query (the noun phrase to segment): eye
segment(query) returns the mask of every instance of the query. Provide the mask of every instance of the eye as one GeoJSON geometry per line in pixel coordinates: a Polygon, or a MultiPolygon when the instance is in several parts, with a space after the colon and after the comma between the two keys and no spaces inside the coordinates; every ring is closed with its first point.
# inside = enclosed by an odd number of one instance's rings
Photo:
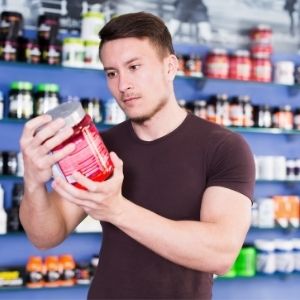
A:
{"type": "Polygon", "coordinates": [[[133,71],[134,71],[139,69],[140,67],[140,65],[136,64],[134,65],[132,65],[128,68],[133,71]]]}
{"type": "Polygon", "coordinates": [[[115,77],[116,77],[117,73],[116,71],[107,71],[106,74],[107,78],[111,79],[115,77]]]}

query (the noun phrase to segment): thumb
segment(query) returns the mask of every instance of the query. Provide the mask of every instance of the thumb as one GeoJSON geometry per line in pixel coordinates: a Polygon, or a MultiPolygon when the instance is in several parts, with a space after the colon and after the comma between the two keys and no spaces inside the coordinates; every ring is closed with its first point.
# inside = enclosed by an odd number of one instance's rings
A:
{"type": "Polygon", "coordinates": [[[115,171],[120,172],[124,173],[123,172],[123,161],[119,158],[115,152],[110,152],[110,156],[114,166],[115,171]]]}

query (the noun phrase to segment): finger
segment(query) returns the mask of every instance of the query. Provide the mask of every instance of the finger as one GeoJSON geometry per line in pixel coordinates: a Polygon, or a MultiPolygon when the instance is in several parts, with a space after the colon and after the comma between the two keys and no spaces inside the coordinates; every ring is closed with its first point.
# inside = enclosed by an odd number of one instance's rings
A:
{"type": "Polygon", "coordinates": [[[101,186],[101,184],[102,183],[93,181],[79,172],[77,172],[77,171],[73,173],[72,176],[78,183],[85,187],[88,191],[93,192],[100,192],[102,191],[101,186]]]}
{"type": "Polygon", "coordinates": [[[63,130],[61,130],[55,135],[51,138],[45,141],[42,146],[42,152],[40,153],[46,154],[53,150],[53,149],[59,145],[60,145],[70,137],[71,137],[73,133],[73,129],[71,127],[67,127],[63,130]]]}
{"type": "Polygon", "coordinates": [[[57,179],[55,179],[51,184],[51,186],[53,189],[54,190],[64,199],[76,204],[76,199],[68,193],[57,183],[57,179]]]}
{"type": "Polygon", "coordinates": [[[69,200],[78,205],[83,206],[89,204],[94,201],[93,196],[93,194],[87,191],[78,188],[67,182],[67,181],[60,177],[56,177],[54,181],[54,185],[60,190],[62,190],[69,195],[68,200],[69,200]]]}
{"type": "Polygon", "coordinates": [[[25,123],[23,132],[22,136],[20,140],[20,146],[22,150],[27,144],[27,143],[31,141],[37,129],[44,125],[48,123],[52,120],[52,117],[49,115],[41,115],[25,123]]]}
{"type": "Polygon", "coordinates": [[[115,152],[110,152],[110,156],[114,166],[114,171],[113,175],[114,177],[118,176],[122,176],[123,178],[123,161],[119,158],[115,152]]]}
{"type": "Polygon", "coordinates": [[[38,129],[32,141],[32,147],[40,146],[42,144],[47,140],[52,137],[61,129],[65,126],[65,122],[64,119],[60,118],[50,122],[42,127],[42,129],[38,129]]]}
{"type": "Polygon", "coordinates": [[[72,153],[75,149],[75,144],[71,143],[66,146],[60,150],[54,152],[50,154],[46,154],[41,151],[37,151],[32,153],[33,160],[34,164],[39,168],[37,169],[43,170],[51,167],[65,157],[72,153]]]}
{"type": "Polygon", "coordinates": [[[52,152],[50,156],[49,154],[51,160],[51,164],[57,163],[58,162],[62,159],[69,155],[75,150],[76,146],[74,143],[69,143],[71,144],[67,144],[66,146],[59,150],[52,152]]]}
{"type": "Polygon", "coordinates": [[[76,198],[70,194],[62,187],[58,184],[56,180],[54,181],[53,181],[51,185],[53,189],[54,190],[65,200],[70,202],[75,205],[79,206],[85,210],[85,209],[92,210],[96,209],[96,205],[94,202],[84,199],[80,199],[76,198]]]}

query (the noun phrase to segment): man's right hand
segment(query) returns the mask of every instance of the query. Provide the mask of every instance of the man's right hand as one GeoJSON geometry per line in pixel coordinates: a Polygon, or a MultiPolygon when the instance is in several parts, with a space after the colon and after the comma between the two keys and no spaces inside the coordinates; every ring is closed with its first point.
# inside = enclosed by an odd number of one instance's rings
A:
{"type": "Polygon", "coordinates": [[[52,176],[52,166],[64,157],[72,152],[75,148],[75,144],[69,144],[55,153],[50,153],[52,149],[60,144],[72,135],[74,129],[67,127],[61,130],[65,125],[64,120],[60,118],[53,121],[51,120],[51,116],[47,115],[41,115],[31,120],[26,123],[20,140],[20,145],[24,162],[24,180],[27,186],[27,188],[34,189],[50,180],[52,176]]]}

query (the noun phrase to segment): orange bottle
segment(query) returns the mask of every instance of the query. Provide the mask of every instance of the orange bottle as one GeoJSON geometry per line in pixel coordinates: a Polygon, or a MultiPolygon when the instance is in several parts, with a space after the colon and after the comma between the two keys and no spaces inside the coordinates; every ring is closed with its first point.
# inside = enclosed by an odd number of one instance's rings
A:
{"type": "Polygon", "coordinates": [[[28,260],[26,267],[26,286],[29,288],[40,288],[44,286],[44,282],[43,275],[44,271],[43,267],[42,258],[39,256],[31,256],[28,260]]]}
{"type": "Polygon", "coordinates": [[[61,285],[64,286],[73,286],[75,283],[75,262],[72,256],[73,255],[67,254],[63,255],[62,254],[59,258],[59,261],[61,269],[61,285]]]}
{"type": "Polygon", "coordinates": [[[45,260],[45,282],[44,286],[47,287],[56,287],[60,286],[60,276],[61,272],[59,262],[59,260],[57,256],[47,256],[45,260]]]}

